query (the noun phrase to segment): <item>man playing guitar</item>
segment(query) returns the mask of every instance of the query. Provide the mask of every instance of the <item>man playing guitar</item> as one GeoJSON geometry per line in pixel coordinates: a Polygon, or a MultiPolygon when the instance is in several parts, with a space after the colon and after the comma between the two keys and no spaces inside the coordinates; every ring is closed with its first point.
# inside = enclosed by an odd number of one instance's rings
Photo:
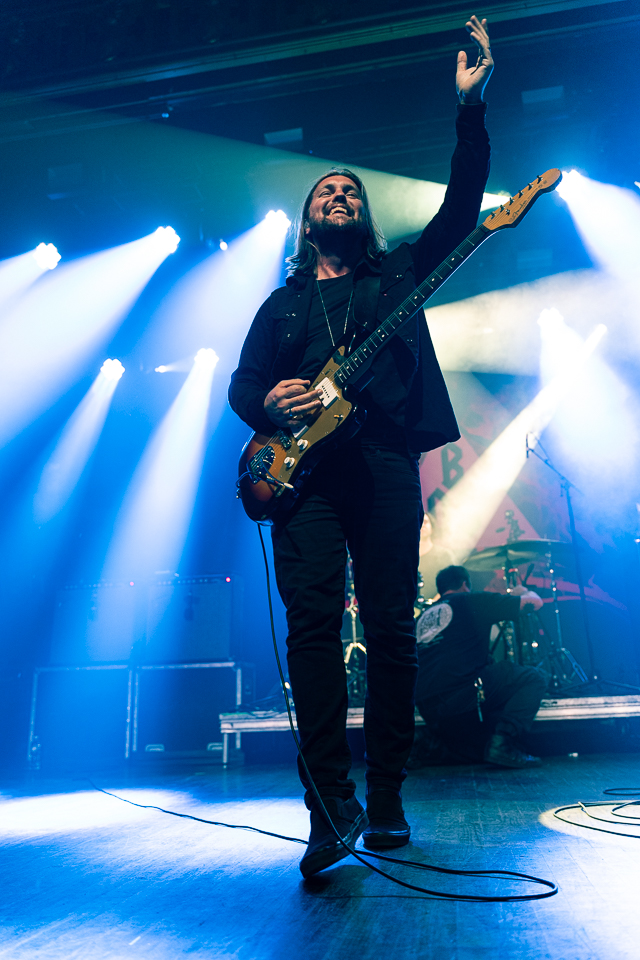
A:
{"type": "MultiPolygon", "coordinates": [[[[323,456],[291,508],[273,520],[273,549],[278,588],[287,609],[289,674],[304,758],[325,805],[342,838],[353,844],[362,833],[366,847],[377,849],[407,844],[411,832],[403,813],[400,793],[414,730],[414,692],[417,670],[414,606],[417,589],[418,547],[423,513],[417,456],[460,436],[422,311],[409,320],[370,366],[370,384],[360,383],[359,403],[368,415],[358,434],[323,456]],[[347,544],[353,560],[355,584],[367,648],[367,697],[365,709],[367,812],[356,799],[346,734],[347,692],[341,638],[347,544]]],[[[460,102],[456,122],[457,139],[446,196],[439,211],[414,243],[404,243],[389,254],[373,219],[362,180],[348,170],[333,170],[315,182],[303,205],[296,254],[292,257],[286,287],[276,290],[261,307],[248,334],[229,391],[231,407],[255,431],[269,436],[275,428],[302,425],[321,410],[319,391],[308,389],[333,348],[350,352],[434,270],[476,226],[490,163],[482,94],[493,68],[486,23],[473,16],[465,26],[480,50],[477,62],[469,68],[465,52],[458,53],[456,84],[460,102]]],[[[315,803],[303,768],[299,769],[312,822],[309,844],[299,867],[306,878],[347,855],[315,803]]],[[[335,104],[337,116],[354,105],[335,104]]]]}

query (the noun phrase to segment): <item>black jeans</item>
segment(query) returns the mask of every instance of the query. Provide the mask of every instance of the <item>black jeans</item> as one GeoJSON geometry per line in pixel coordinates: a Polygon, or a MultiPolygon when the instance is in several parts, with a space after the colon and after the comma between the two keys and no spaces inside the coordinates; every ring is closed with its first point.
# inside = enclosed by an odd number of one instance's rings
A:
{"type": "MultiPolygon", "coordinates": [[[[416,595],[419,536],[423,513],[417,459],[401,448],[379,445],[357,438],[325,456],[315,469],[292,513],[272,530],[277,586],[287,609],[289,674],[303,753],[313,779],[322,794],[349,798],[356,788],[349,776],[351,756],[346,737],[347,691],[341,632],[345,601],[345,572],[347,544],[353,561],[355,587],[367,651],[367,691],[364,720],[368,784],[399,787],[406,775],[405,764],[412,745],[414,725],[414,694],[417,666],[413,606],[416,595]]],[[[299,761],[299,773],[310,804],[309,782],[299,761]]]]}
{"type": "MultiPolygon", "coordinates": [[[[531,667],[523,667],[505,660],[488,664],[478,671],[483,684],[485,699],[482,709],[483,714],[495,721],[495,732],[511,736],[519,736],[530,729],[547,686],[548,678],[543,672],[531,667]]],[[[455,718],[459,726],[465,715],[473,722],[478,719],[477,708],[477,693],[472,681],[444,697],[418,703],[418,708],[425,721],[455,718]]]]}

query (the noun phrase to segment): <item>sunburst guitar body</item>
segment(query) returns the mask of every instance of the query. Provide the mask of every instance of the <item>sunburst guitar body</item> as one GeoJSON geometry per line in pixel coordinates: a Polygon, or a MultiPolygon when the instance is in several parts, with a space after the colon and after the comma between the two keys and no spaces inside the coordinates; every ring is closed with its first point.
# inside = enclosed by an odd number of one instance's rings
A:
{"type": "Polygon", "coordinates": [[[456,269],[494,232],[517,225],[540,195],[553,191],[563,177],[559,169],[552,169],[541,175],[494,211],[480,224],[414,292],[346,358],[342,346],[330,356],[309,389],[319,389],[322,406],[319,412],[291,428],[280,428],[270,437],[254,433],[242,451],[239,466],[238,493],[248,517],[257,521],[272,520],[277,512],[285,512],[300,493],[306,477],[327,450],[355,435],[364,420],[348,389],[358,392],[370,378],[368,372],[374,357],[391,339],[403,323],[416,313],[456,269]]]}
{"type": "Polygon", "coordinates": [[[270,437],[255,433],[242,450],[239,465],[238,491],[247,515],[253,520],[264,521],[272,518],[277,510],[284,511],[294,498],[306,477],[329,447],[350,439],[357,432],[362,422],[355,405],[346,398],[341,388],[336,385],[335,377],[344,360],[344,347],[340,347],[329,358],[308,390],[322,389],[322,407],[318,414],[301,422],[299,427],[281,428],[270,437]]]}

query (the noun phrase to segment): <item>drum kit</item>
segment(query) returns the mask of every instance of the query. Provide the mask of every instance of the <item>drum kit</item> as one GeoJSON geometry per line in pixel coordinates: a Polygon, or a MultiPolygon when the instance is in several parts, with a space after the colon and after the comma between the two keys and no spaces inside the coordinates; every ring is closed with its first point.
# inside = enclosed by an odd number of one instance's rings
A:
{"type": "Polygon", "coordinates": [[[575,560],[574,546],[569,542],[546,540],[518,540],[472,553],[463,565],[471,571],[495,571],[502,568],[508,594],[520,583],[524,587],[536,566],[541,564],[544,579],[549,581],[553,619],[553,630],[546,629],[539,615],[525,607],[517,622],[505,621],[498,625],[498,634],[492,639],[491,651],[492,655],[525,665],[542,666],[550,675],[550,689],[556,692],[590,682],[587,672],[565,645],[563,639],[563,630],[558,601],[557,568],[571,567],[575,560]],[[520,579],[519,566],[529,564],[524,578],[520,579]]]}
{"type": "MultiPolygon", "coordinates": [[[[505,659],[524,665],[542,667],[550,675],[549,690],[557,693],[590,682],[589,674],[563,642],[563,627],[558,600],[557,570],[573,567],[575,560],[573,545],[569,542],[531,539],[512,541],[502,545],[489,547],[470,555],[463,564],[469,571],[488,572],[502,570],[508,594],[518,585],[526,586],[535,567],[549,583],[553,628],[548,630],[538,614],[525,608],[517,622],[505,621],[498,624],[497,634],[492,638],[491,653],[496,659],[505,659]],[[526,573],[521,578],[519,568],[528,563],[526,573]]],[[[346,571],[346,594],[342,638],[350,706],[363,706],[366,690],[365,670],[366,651],[354,588],[352,560],[349,556],[346,571]]],[[[437,602],[419,593],[415,605],[415,615],[417,620],[437,602]]]]}

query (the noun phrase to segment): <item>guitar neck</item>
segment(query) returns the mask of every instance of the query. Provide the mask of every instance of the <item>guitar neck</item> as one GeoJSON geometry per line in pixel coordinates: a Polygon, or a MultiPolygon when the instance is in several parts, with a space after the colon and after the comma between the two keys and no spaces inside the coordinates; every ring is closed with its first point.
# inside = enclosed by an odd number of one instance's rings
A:
{"type": "Polygon", "coordinates": [[[381,324],[368,337],[340,366],[334,375],[334,382],[341,387],[364,372],[375,356],[395,334],[401,326],[417,312],[452,274],[493,231],[481,224],[439,265],[437,269],[429,274],[427,279],[381,324]]]}

